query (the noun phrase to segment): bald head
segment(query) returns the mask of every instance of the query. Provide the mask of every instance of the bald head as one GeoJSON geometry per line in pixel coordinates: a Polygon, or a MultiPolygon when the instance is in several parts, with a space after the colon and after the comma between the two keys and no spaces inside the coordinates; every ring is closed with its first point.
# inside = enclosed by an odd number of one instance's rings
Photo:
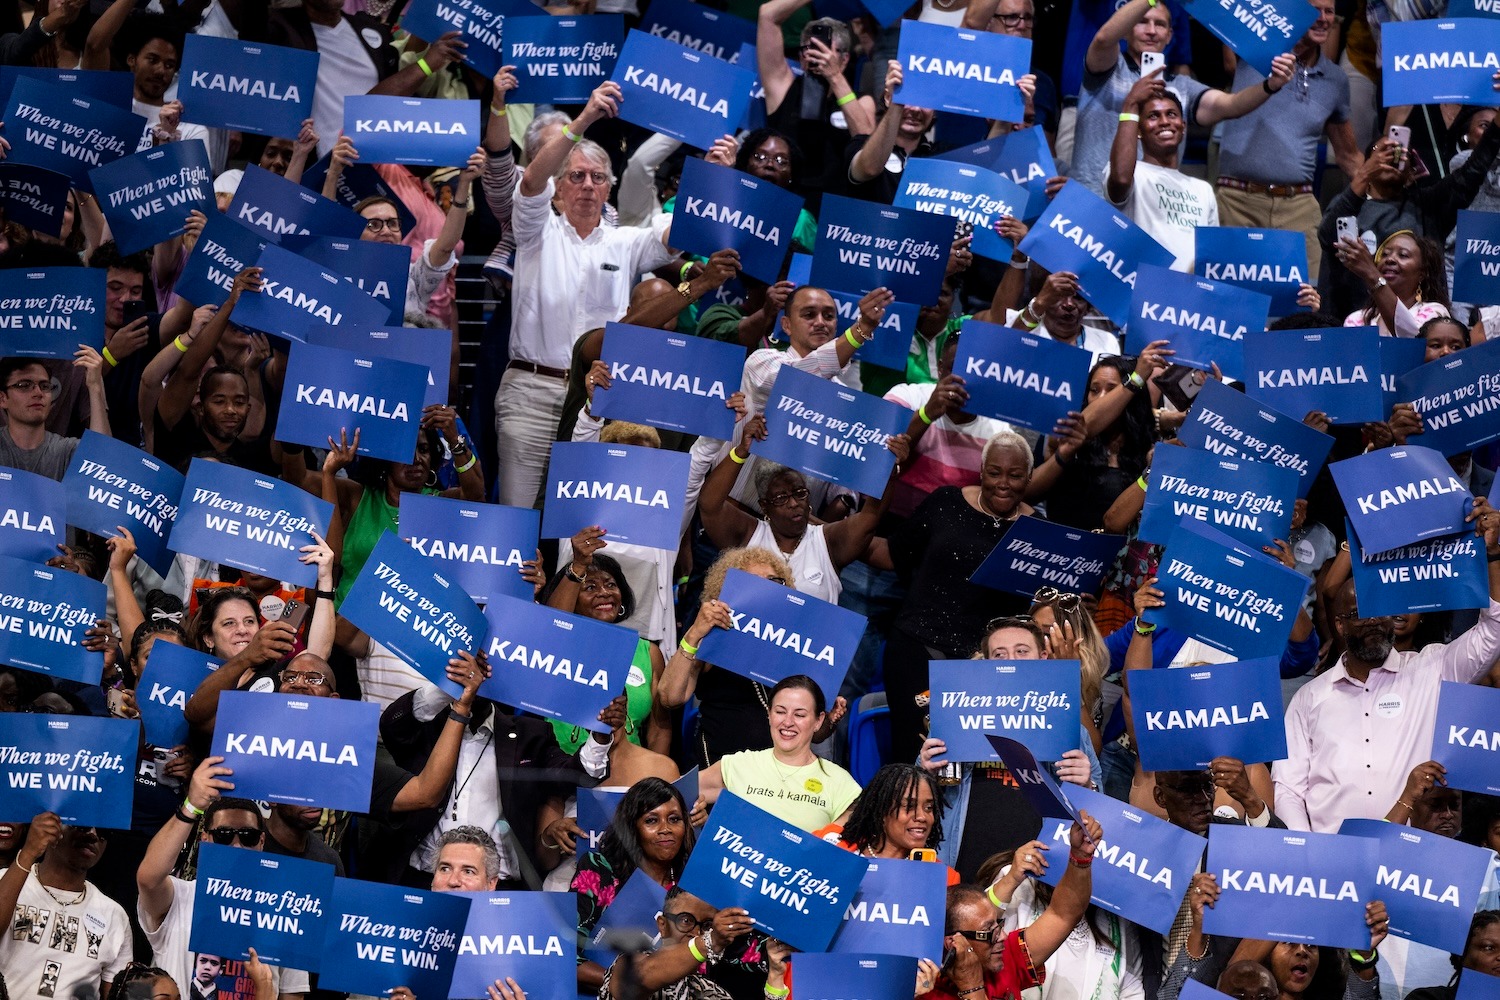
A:
{"type": "Polygon", "coordinates": [[[291,658],[282,670],[280,690],[285,693],[301,695],[307,697],[337,697],[335,675],[326,660],[316,654],[305,651],[291,658]]]}
{"type": "Polygon", "coordinates": [[[1221,975],[1217,984],[1218,991],[1239,1000],[1277,1000],[1280,994],[1277,982],[1270,970],[1257,961],[1243,960],[1231,964],[1221,975]]]}

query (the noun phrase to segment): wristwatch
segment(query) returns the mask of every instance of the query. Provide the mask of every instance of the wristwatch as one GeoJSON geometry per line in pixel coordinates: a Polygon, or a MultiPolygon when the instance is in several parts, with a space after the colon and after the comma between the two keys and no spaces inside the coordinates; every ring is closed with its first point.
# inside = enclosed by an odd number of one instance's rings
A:
{"type": "Polygon", "coordinates": [[[676,292],[686,300],[691,300],[693,295],[690,289],[690,280],[682,280],[676,287],[676,292]]]}

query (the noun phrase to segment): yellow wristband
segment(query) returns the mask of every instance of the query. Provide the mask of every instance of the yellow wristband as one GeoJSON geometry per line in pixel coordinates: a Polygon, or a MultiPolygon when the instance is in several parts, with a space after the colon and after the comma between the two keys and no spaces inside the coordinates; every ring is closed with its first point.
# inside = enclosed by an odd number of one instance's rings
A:
{"type": "Polygon", "coordinates": [[[471,454],[468,462],[461,466],[457,466],[455,470],[457,474],[463,475],[473,468],[477,462],[477,454],[471,454]]]}
{"type": "Polygon", "coordinates": [[[739,457],[736,448],[732,447],[729,456],[734,463],[738,465],[744,465],[748,459],[739,457]]]}
{"type": "Polygon", "coordinates": [[[777,988],[766,985],[762,988],[765,996],[773,998],[783,998],[789,995],[790,988],[785,986],[777,988]]]}
{"type": "Polygon", "coordinates": [[[848,93],[837,99],[836,104],[838,107],[842,108],[853,102],[857,99],[855,94],[852,92],[848,93]]]}
{"type": "Polygon", "coordinates": [[[930,425],[933,423],[933,419],[927,413],[925,409],[925,404],[923,404],[917,412],[919,417],[925,424],[930,425]]]}
{"type": "Polygon", "coordinates": [[[183,342],[180,335],[174,338],[173,344],[176,348],[178,350],[183,353],[187,353],[189,348],[183,342]]]}
{"type": "Polygon", "coordinates": [[[688,942],[688,949],[691,955],[700,963],[706,961],[705,957],[697,946],[696,938],[690,938],[688,942]]]}
{"type": "Polygon", "coordinates": [[[506,117],[508,113],[507,109],[503,107],[498,107],[492,103],[490,109],[493,116],[500,117],[506,117]]]}
{"type": "Polygon", "coordinates": [[[102,349],[102,356],[104,360],[108,362],[111,367],[114,367],[118,365],[118,361],[111,353],[107,346],[102,349]]]}
{"type": "Polygon", "coordinates": [[[1137,484],[1142,491],[1144,492],[1148,490],[1148,482],[1146,474],[1142,474],[1137,480],[1137,484]]]}
{"type": "Polygon", "coordinates": [[[1124,123],[1128,122],[1139,123],[1141,117],[1137,114],[1127,112],[1119,114],[1118,118],[1119,122],[1124,123]]]}
{"type": "Polygon", "coordinates": [[[565,125],[562,130],[563,135],[575,144],[581,142],[583,137],[572,133],[569,126],[565,125]]]}
{"type": "Polygon", "coordinates": [[[689,656],[696,656],[699,647],[691,644],[684,638],[679,643],[679,650],[689,656]]]}
{"type": "Polygon", "coordinates": [[[995,894],[993,884],[985,890],[985,895],[992,905],[1002,912],[1008,909],[1008,903],[999,899],[995,894]]]}
{"type": "Polygon", "coordinates": [[[434,72],[423,56],[418,58],[417,63],[418,67],[422,70],[425,76],[430,77],[434,72]]]}

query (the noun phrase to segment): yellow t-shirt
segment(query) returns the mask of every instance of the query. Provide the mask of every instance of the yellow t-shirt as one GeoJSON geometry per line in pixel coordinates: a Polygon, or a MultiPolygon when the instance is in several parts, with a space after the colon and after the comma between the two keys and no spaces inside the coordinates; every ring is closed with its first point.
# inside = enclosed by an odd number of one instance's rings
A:
{"type": "Polygon", "coordinates": [[[810,832],[818,829],[838,819],[860,794],[861,788],[844,769],[828,761],[816,759],[810,764],[794,768],[775,761],[773,749],[728,754],[720,760],[724,788],[789,823],[810,832]]]}

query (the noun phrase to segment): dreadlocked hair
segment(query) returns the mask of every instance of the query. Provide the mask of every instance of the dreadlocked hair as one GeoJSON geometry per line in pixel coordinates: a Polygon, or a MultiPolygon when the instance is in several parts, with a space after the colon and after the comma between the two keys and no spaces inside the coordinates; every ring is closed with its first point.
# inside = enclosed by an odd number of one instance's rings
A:
{"type": "Polygon", "coordinates": [[[881,767],[865,787],[854,806],[842,835],[843,841],[860,850],[878,851],[886,846],[885,820],[905,809],[915,810],[921,788],[924,784],[932,794],[933,808],[932,823],[925,846],[931,848],[941,843],[943,836],[941,821],[942,802],[935,780],[927,770],[908,763],[892,763],[881,767]]]}

